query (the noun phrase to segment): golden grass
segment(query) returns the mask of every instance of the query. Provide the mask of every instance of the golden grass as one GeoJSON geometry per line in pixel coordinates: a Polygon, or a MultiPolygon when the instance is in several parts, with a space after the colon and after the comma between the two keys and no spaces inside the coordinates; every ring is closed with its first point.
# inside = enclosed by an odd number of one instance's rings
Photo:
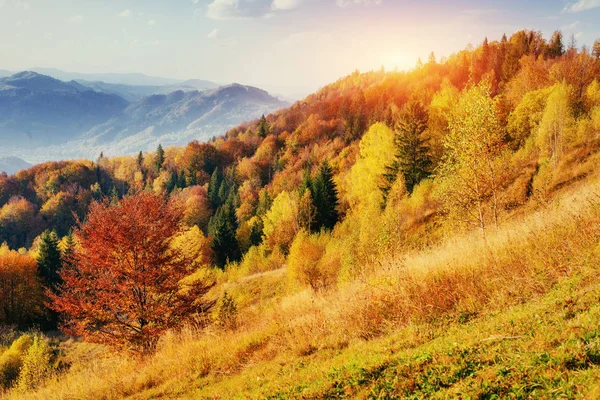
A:
{"type": "MultiPolygon", "coordinates": [[[[528,217],[504,226],[484,240],[476,233],[454,238],[435,248],[413,254],[391,255],[377,264],[364,267],[362,277],[341,286],[338,290],[316,295],[308,289],[284,296],[281,291],[267,289],[285,284],[286,274],[277,271],[259,275],[255,278],[239,277],[228,279],[228,291],[242,299],[239,328],[232,332],[211,328],[200,331],[189,327],[163,336],[155,355],[143,360],[103,353],[90,359],[73,359],[70,370],[48,381],[44,388],[24,395],[13,393],[12,398],[53,399],[85,399],[146,398],[155,396],[180,397],[208,388],[257,365],[288,365],[318,352],[342,349],[384,335],[401,328],[454,320],[462,321],[535,298],[547,292],[564,276],[573,275],[591,257],[598,257],[600,233],[600,185],[594,183],[585,186],[528,217]],[[258,297],[265,294],[260,301],[253,301],[252,289],[258,297]]],[[[71,351],[87,344],[73,344],[71,351]]],[[[420,333],[422,340],[427,340],[427,333],[420,333]]]]}

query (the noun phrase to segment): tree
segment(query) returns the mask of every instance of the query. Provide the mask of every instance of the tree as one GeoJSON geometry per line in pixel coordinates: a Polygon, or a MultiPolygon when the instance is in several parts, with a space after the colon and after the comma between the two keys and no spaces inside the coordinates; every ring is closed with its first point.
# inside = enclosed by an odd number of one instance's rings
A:
{"type": "Polygon", "coordinates": [[[315,225],[316,215],[317,211],[314,205],[313,198],[311,193],[311,189],[308,188],[303,191],[301,195],[298,206],[298,224],[300,228],[304,229],[309,232],[315,229],[315,225]]]}
{"type": "Polygon", "coordinates": [[[35,259],[28,255],[9,249],[7,244],[0,245],[0,325],[16,325],[22,329],[26,328],[39,319],[44,314],[43,301],[43,292],[37,274],[37,265],[35,259]]]}
{"type": "Polygon", "coordinates": [[[315,221],[318,229],[323,228],[328,229],[332,229],[339,220],[339,215],[337,210],[338,204],[338,193],[336,185],[333,179],[333,173],[326,159],[322,164],[316,177],[312,185],[312,194],[315,207],[315,221]]]}
{"type": "Polygon", "coordinates": [[[557,29],[553,34],[551,39],[548,45],[548,55],[552,58],[557,58],[563,55],[564,51],[563,36],[561,31],[557,29]]]}
{"type": "Polygon", "coordinates": [[[216,263],[219,268],[224,268],[230,262],[240,261],[241,257],[241,253],[238,241],[236,235],[238,224],[233,203],[233,196],[231,196],[223,206],[219,208],[209,223],[209,234],[212,238],[213,242],[212,248],[214,252],[216,263]]]}
{"type": "Polygon", "coordinates": [[[419,182],[430,175],[431,167],[432,163],[429,154],[429,149],[423,134],[427,128],[428,113],[419,102],[413,101],[409,101],[404,107],[401,113],[397,124],[395,138],[395,159],[392,164],[386,167],[386,171],[382,188],[384,195],[384,202],[389,191],[396,180],[398,173],[403,175],[407,191],[410,193],[419,182]]]}
{"type": "Polygon", "coordinates": [[[143,153],[144,152],[140,151],[137,156],[137,160],[136,160],[138,168],[142,169],[144,159],[143,157],[143,153]]]}
{"type": "Polygon", "coordinates": [[[565,82],[552,87],[542,114],[536,141],[541,150],[542,156],[548,158],[556,166],[562,153],[565,131],[570,121],[571,115],[571,108],[569,102],[569,97],[571,88],[565,82]]]}
{"type": "Polygon", "coordinates": [[[60,283],[60,277],[59,273],[62,264],[60,251],[58,247],[58,238],[55,232],[46,230],[41,237],[38,252],[37,262],[39,272],[47,288],[54,291],[60,283]]]}
{"type": "Polygon", "coordinates": [[[208,188],[208,197],[212,205],[215,209],[221,204],[219,196],[219,191],[221,187],[222,181],[223,179],[219,169],[217,167],[212,173],[208,188]]]}
{"type": "Polygon", "coordinates": [[[593,45],[592,52],[593,57],[597,59],[597,60],[600,59],[600,39],[596,39],[593,45]]]}
{"type": "Polygon", "coordinates": [[[439,170],[442,180],[443,199],[451,213],[461,221],[478,226],[485,238],[486,232],[486,201],[490,198],[494,224],[498,225],[497,191],[500,179],[498,160],[503,144],[503,135],[496,112],[496,100],[490,97],[490,86],[484,82],[465,91],[450,116],[449,125],[450,131],[445,141],[446,156],[439,170]]]}
{"type": "Polygon", "coordinates": [[[264,114],[263,114],[260,119],[258,125],[258,136],[264,138],[266,137],[269,131],[269,125],[266,119],[264,114]]]}
{"type": "Polygon", "coordinates": [[[160,173],[162,169],[163,165],[165,161],[165,153],[163,149],[161,144],[159,144],[156,151],[154,159],[154,164],[156,173],[160,173]]]}
{"type": "Polygon", "coordinates": [[[200,280],[184,280],[192,271],[193,259],[172,245],[173,239],[181,233],[182,210],[161,196],[150,193],[142,193],[134,196],[126,197],[113,206],[107,202],[92,204],[86,221],[78,224],[74,232],[78,244],[75,248],[71,261],[72,267],[61,269],[60,276],[63,282],[57,294],[51,295],[54,310],[64,313],[65,319],[62,328],[65,332],[82,337],[89,341],[108,344],[123,349],[145,353],[153,348],[160,334],[190,318],[196,313],[205,313],[213,303],[202,299],[211,286],[200,280]]]}

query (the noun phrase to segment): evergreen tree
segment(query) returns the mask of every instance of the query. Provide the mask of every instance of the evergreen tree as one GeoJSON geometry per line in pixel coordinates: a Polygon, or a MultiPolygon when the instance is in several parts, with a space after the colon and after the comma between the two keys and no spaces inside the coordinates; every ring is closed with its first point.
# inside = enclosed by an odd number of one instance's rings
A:
{"type": "Polygon", "coordinates": [[[553,34],[551,39],[548,45],[548,55],[552,58],[557,58],[563,55],[564,51],[563,36],[561,31],[557,29],[553,34]]]}
{"type": "Polygon", "coordinates": [[[337,210],[338,202],[338,194],[336,186],[333,180],[333,173],[327,161],[324,161],[320,168],[318,173],[312,185],[312,189],[313,201],[316,209],[315,216],[315,223],[318,228],[332,229],[339,220],[339,215],[337,210]]]}
{"type": "Polygon", "coordinates": [[[250,235],[250,242],[252,246],[257,246],[261,244],[262,243],[263,229],[264,228],[262,218],[258,218],[258,220],[252,225],[250,235]]]}
{"type": "Polygon", "coordinates": [[[143,154],[141,150],[138,154],[137,159],[137,164],[140,169],[142,168],[143,162],[143,154]]]}
{"type": "Polygon", "coordinates": [[[263,188],[259,193],[259,198],[257,207],[256,211],[256,215],[261,217],[265,215],[271,207],[272,205],[272,200],[267,190],[263,188]]]}
{"type": "Polygon", "coordinates": [[[62,264],[60,251],[58,247],[58,238],[55,232],[46,230],[41,236],[40,241],[37,260],[39,272],[47,288],[54,291],[60,283],[60,278],[58,273],[62,264]]]}
{"type": "Polygon", "coordinates": [[[218,208],[221,203],[219,197],[219,192],[221,185],[223,179],[219,169],[216,167],[211,176],[211,179],[209,183],[208,190],[208,197],[214,209],[218,208]]]}
{"type": "Polygon", "coordinates": [[[182,189],[186,188],[186,187],[195,185],[195,176],[193,176],[193,183],[191,177],[189,177],[190,179],[189,186],[188,183],[188,177],[184,170],[180,170],[179,174],[178,175],[178,181],[177,186],[182,189]]]}
{"type": "Polygon", "coordinates": [[[215,214],[211,219],[209,223],[209,233],[213,241],[212,246],[215,256],[216,263],[219,268],[224,268],[228,262],[233,262],[241,260],[241,250],[236,236],[236,232],[238,225],[235,213],[235,208],[232,203],[232,200],[228,200],[226,204],[219,208],[215,214]]]}
{"type": "Polygon", "coordinates": [[[72,231],[70,231],[66,238],[65,246],[62,252],[61,259],[61,268],[71,268],[73,264],[73,257],[75,248],[75,244],[73,238],[72,231]]]}
{"type": "Polygon", "coordinates": [[[165,153],[163,149],[161,144],[159,144],[157,148],[154,160],[156,173],[160,173],[162,169],[165,159],[165,153]]]}
{"type": "Polygon", "coordinates": [[[269,130],[269,126],[264,114],[263,114],[259,121],[258,128],[258,136],[264,138],[267,136],[269,130]]]}
{"type": "Polygon", "coordinates": [[[302,197],[303,196],[305,191],[308,190],[312,190],[312,184],[313,184],[310,171],[310,167],[307,167],[304,174],[303,179],[298,189],[300,197],[302,197]]]}
{"type": "Polygon", "coordinates": [[[426,141],[423,137],[423,133],[427,127],[428,113],[419,102],[409,101],[402,110],[397,125],[395,141],[396,152],[394,161],[391,165],[387,166],[383,178],[382,190],[385,204],[388,194],[396,180],[399,173],[401,173],[404,179],[407,191],[412,192],[415,186],[422,180],[426,178],[430,175],[431,167],[431,160],[429,154],[429,150],[426,141]]]}

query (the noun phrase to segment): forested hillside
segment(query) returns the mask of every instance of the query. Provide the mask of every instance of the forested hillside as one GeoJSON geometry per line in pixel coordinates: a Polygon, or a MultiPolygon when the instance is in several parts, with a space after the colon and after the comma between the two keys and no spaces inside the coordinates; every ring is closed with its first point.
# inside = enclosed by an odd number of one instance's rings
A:
{"type": "MultiPolygon", "coordinates": [[[[412,395],[417,397],[455,388],[480,372],[493,375],[499,384],[487,392],[471,380],[461,393],[510,395],[510,372],[481,370],[491,362],[482,355],[449,350],[454,336],[464,337],[463,325],[472,321],[483,332],[494,331],[486,317],[518,321],[513,334],[503,334],[501,341],[527,337],[525,317],[514,307],[534,300],[540,309],[551,310],[553,295],[568,303],[567,279],[585,298],[597,256],[597,169],[600,146],[600,40],[590,49],[579,49],[573,38],[567,47],[559,30],[548,41],[535,31],[521,31],[438,60],[433,54],[410,71],[353,73],[286,109],[238,127],[209,142],[162,148],[132,157],[100,157],[95,161],[67,161],[41,164],[0,180],[0,271],[0,323],[24,330],[34,326],[57,327],[100,346],[62,341],[48,342],[36,335],[23,335],[0,355],[0,387],[42,398],[57,397],[196,396],[217,397],[247,389],[250,397],[310,397],[412,395]],[[5,368],[9,356],[26,366],[35,350],[43,360],[35,379],[5,368]],[[105,356],[94,366],[105,378],[86,382],[86,357],[78,349],[84,346],[105,356]],[[444,362],[469,364],[453,375],[443,369],[444,362]],[[147,303],[139,299],[139,285],[156,295],[147,303]],[[360,362],[362,347],[377,354],[360,362]],[[408,364],[424,375],[406,377],[408,364]],[[122,350],[121,356],[110,355],[104,345],[122,350]],[[129,260],[143,260],[141,269],[129,266],[129,260]],[[330,356],[340,357],[339,369],[330,363],[330,356]],[[401,358],[390,360],[384,354],[389,350],[401,358]],[[435,372],[443,382],[424,379],[435,372]],[[327,379],[311,368],[330,371],[327,379]],[[131,353],[143,354],[147,359],[128,358],[131,353]],[[302,382],[289,379],[302,373],[302,382]],[[174,272],[168,278],[162,265],[174,272]]],[[[583,387],[597,377],[598,333],[583,322],[587,353],[578,359],[590,375],[576,376],[583,387]]],[[[591,306],[574,312],[593,316],[598,312],[591,306]]],[[[573,371],[568,363],[552,371],[573,371]]],[[[543,349],[551,361],[555,350],[543,349]]]]}

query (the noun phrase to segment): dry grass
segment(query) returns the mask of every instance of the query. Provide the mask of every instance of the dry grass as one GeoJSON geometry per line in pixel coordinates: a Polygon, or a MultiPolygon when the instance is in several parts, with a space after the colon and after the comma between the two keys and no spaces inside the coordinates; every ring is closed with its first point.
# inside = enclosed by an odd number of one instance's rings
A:
{"type": "MultiPolygon", "coordinates": [[[[364,268],[363,278],[343,285],[338,290],[316,295],[310,289],[283,296],[283,292],[266,288],[285,286],[286,276],[280,272],[266,273],[253,278],[242,277],[227,283],[229,292],[242,299],[239,328],[233,332],[215,329],[197,330],[190,327],[163,336],[155,356],[142,360],[100,352],[91,357],[71,357],[71,370],[48,381],[44,388],[24,395],[14,393],[13,398],[55,399],[96,398],[108,399],[128,397],[141,398],[156,396],[178,397],[215,384],[241,373],[250,366],[288,364],[317,352],[342,349],[362,341],[388,334],[394,329],[422,324],[438,324],[448,320],[462,321],[535,298],[547,292],[564,276],[573,275],[591,257],[598,257],[600,233],[600,185],[590,184],[521,221],[515,221],[490,234],[486,242],[476,234],[459,237],[432,249],[396,258],[392,255],[378,264],[364,268]],[[259,302],[251,301],[252,292],[265,295],[259,302]]],[[[77,350],[82,344],[72,344],[66,354],[87,353],[90,348],[77,350]]]]}

